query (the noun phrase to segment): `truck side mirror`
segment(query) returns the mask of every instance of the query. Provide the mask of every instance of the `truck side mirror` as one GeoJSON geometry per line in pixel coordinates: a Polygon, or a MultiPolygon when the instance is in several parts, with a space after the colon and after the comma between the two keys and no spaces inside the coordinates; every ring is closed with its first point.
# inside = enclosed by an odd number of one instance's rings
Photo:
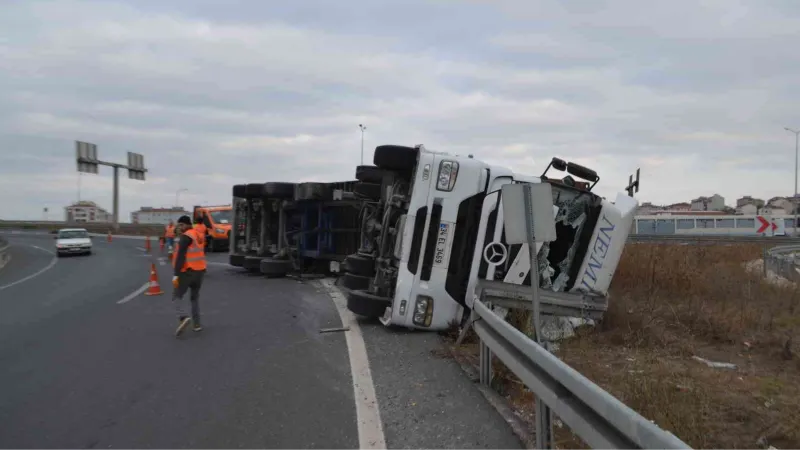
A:
{"type": "Polygon", "coordinates": [[[573,175],[586,180],[593,183],[595,183],[600,179],[595,171],[580,165],[570,162],[566,166],[567,172],[573,175]]]}

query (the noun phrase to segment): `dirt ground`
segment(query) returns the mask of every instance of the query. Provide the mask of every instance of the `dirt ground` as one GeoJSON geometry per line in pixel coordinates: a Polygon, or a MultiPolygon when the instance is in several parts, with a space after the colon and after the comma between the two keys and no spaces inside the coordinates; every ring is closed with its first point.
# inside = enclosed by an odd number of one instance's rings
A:
{"type": "MultiPolygon", "coordinates": [[[[800,448],[800,287],[790,282],[764,278],[757,261],[764,249],[758,244],[702,245],[647,244],[638,243],[627,245],[612,285],[609,309],[602,322],[595,327],[579,328],[576,336],[560,343],[556,355],[635,410],[695,448],[800,448]]],[[[496,364],[497,389],[511,401],[522,418],[533,421],[534,396],[500,364],[496,364]]],[[[556,420],[556,443],[559,448],[587,448],[584,444],[556,420]]],[[[455,350],[477,363],[477,346],[473,340],[455,350]]],[[[508,321],[525,321],[524,315],[516,312],[508,321]]]]}

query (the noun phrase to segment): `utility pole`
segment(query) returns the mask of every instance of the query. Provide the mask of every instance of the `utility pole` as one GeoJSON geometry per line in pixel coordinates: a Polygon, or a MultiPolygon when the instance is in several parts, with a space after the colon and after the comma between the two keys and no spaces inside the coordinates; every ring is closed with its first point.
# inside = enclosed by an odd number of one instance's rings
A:
{"type": "Polygon", "coordinates": [[[77,169],[79,173],[88,173],[97,174],[99,165],[109,166],[113,168],[113,226],[114,230],[119,230],[119,168],[128,170],[129,178],[144,181],[147,170],[144,166],[143,155],[136,153],[128,152],[128,165],[100,161],[97,156],[97,146],[94,144],[80,141],[76,141],[76,155],[77,169]]]}
{"type": "Polygon", "coordinates": [[[793,228],[793,235],[797,236],[798,232],[798,215],[797,211],[798,179],[798,136],[800,136],[800,131],[785,127],[785,130],[789,131],[795,134],[795,159],[794,170],[795,174],[794,181],[794,196],[792,200],[793,212],[794,217],[793,228]]]}
{"type": "Polygon", "coordinates": [[[181,192],[186,192],[189,190],[186,188],[181,188],[176,191],[176,195],[175,206],[177,207],[181,206],[179,204],[179,196],[181,192]]]}
{"type": "Polygon", "coordinates": [[[361,131],[361,165],[365,164],[364,163],[364,131],[368,128],[362,124],[358,124],[361,131]]]}

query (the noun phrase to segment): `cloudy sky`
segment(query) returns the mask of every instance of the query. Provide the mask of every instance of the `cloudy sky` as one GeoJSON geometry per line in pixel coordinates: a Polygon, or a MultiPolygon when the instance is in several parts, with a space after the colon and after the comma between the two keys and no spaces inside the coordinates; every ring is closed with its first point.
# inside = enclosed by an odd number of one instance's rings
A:
{"type": "MultiPolygon", "coordinates": [[[[371,162],[371,149],[380,144],[424,144],[430,149],[467,154],[526,173],[539,174],[553,155],[587,165],[602,175],[598,191],[609,196],[623,188],[628,174],[642,167],[640,199],[664,204],[719,192],[730,204],[743,194],[769,197],[793,192],[794,136],[783,127],[800,127],[800,3],[795,0],[714,1],[347,0],[258,1],[206,0],[69,1],[0,0],[0,218],[41,219],[44,206],[51,209],[51,220],[63,217],[61,208],[78,197],[74,140],[96,143],[101,160],[125,163],[127,150],[142,153],[150,171],[145,183],[121,178],[121,220],[142,205],[163,206],[174,204],[176,190],[187,187],[180,204],[229,203],[232,184],[273,181],[350,180],[360,159],[360,123],[366,124],[365,160],[371,162]]],[[[111,209],[112,169],[102,168],[99,175],[82,175],[80,195],[111,209]]]]}

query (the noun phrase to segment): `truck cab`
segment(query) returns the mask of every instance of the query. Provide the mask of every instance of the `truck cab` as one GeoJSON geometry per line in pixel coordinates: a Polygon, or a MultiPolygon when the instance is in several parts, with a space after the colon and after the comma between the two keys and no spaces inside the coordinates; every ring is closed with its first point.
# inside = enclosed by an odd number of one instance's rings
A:
{"type": "Polygon", "coordinates": [[[233,220],[232,215],[232,209],[231,205],[221,205],[217,206],[195,206],[193,212],[193,219],[201,218],[206,228],[206,246],[207,250],[212,252],[227,249],[230,242],[230,234],[233,220]]]}
{"type": "MultiPolygon", "coordinates": [[[[348,290],[348,308],[358,315],[379,318],[384,325],[395,325],[414,329],[441,330],[462,322],[472,303],[478,277],[497,279],[514,271],[515,277],[505,282],[520,284],[530,277],[530,263],[526,268],[523,259],[528,250],[504,244],[499,192],[503,184],[548,182],[552,184],[557,221],[558,238],[551,256],[541,254],[542,247],[549,251],[555,243],[537,245],[543,260],[554,261],[549,265],[540,263],[541,286],[546,289],[581,289],[581,283],[574,282],[581,270],[593,270],[593,276],[609,277],[614,272],[633,217],[632,211],[618,212],[613,204],[590,192],[589,183],[577,182],[569,176],[561,180],[516,174],[508,168],[493,166],[473,158],[429,151],[421,145],[415,147],[381,146],[375,149],[374,163],[380,174],[380,201],[365,202],[362,227],[362,248],[346,260],[347,274],[343,284],[348,290]],[[602,274],[591,264],[593,236],[605,236],[609,225],[604,220],[612,220],[615,242],[622,242],[605,256],[602,274]],[[502,245],[508,258],[500,265],[484,261],[485,246],[496,243],[502,245]],[[574,228],[576,220],[581,220],[579,231],[574,228]],[[565,228],[558,225],[566,220],[568,224],[565,228]]],[[[597,178],[593,171],[571,164],[579,175],[597,178]]],[[[608,285],[604,282],[590,287],[602,291],[608,285]]],[[[554,159],[560,168],[563,161],[554,159]]]]}

